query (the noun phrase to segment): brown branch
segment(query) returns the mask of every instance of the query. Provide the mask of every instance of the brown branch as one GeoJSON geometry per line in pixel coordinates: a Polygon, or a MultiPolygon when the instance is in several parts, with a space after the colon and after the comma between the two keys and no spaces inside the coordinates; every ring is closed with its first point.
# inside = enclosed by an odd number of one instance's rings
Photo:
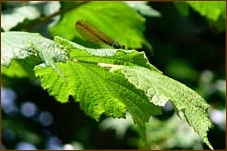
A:
{"type": "Polygon", "coordinates": [[[72,5],[71,6],[64,9],[60,10],[59,11],[52,14],[48,16],[37,18],[39,19],[36,19],[29,23],[25,26],[21,27],[16,27],[12,29],[14,30],[22,30],[22,28],[25,29],[29,30],[31,28],[38,25],[39,24],[40,24],[49,20],[54,17],[58,15],[63,14],[69,11],[82,5],[89,2],[86,2],[88,1],[84,2],[83,2],[72,5]]]}

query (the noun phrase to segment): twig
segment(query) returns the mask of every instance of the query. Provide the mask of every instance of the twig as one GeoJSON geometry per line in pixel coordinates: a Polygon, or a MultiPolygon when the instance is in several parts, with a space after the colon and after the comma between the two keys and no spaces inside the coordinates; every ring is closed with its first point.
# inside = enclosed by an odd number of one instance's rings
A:
{"type": "Polygon", "coordinates": [[[63,14],[69,11],[82,5],[88,2],[86,1],[87,2],[83,2],[72,5],[71,6],[64,9],[60,10],[59,11],[52,14],[48,16],[42,17],[35,20],[34,20],[26,25],[26,26],[20,27],[16,27],[12,30],[22,30],[22,28],[25,29],[29,30],[31,28],[38,25],[39,24],[40,24],[47,21],[56,16],[60,14],[63,14]]]}

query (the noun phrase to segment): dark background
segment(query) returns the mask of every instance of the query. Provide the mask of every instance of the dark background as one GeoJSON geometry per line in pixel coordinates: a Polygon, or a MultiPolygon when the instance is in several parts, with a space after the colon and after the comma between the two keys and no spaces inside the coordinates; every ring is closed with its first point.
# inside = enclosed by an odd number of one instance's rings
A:
{"type": "MultiPolygon", "coordinates": [[[[64,104],[59,103],[49,96],[47,92],[42,89],[37,81],[36,82],[26,79],[21,79],[15,78],[11,79],[3,75],[2,76],[3,81],[10,81],[10,89],[7,89],[7,93],[16,95],[15,108],[12,112],[7,112],[2,110],[2,148],[11,149],[17,148],[19,142],[29,142],[30,134],[35,135],[38,139],[30,144],[35,144],[37,149],[59,149],[61,146],[74,140],[82,144],[84,149],[137,149],[137,143],[129,143],[131,138],[138,138],[138,134],[133,128],[129,127],[126,133],[122,139],[117,139],[114,130],[100,131],[99,125],[103,118],[99,123],[84,114],[84,112],[80,110],[79,105],[72,100],[68,103],[64,104]],[[34,103],[37,108],[37,112],[34,116],[29,118],[20,113],[20,108],[23,104],[30,102],[34,103]],[[50,125],[46,125],[39,122],[40,114],[47,111],[51,116],[53,121],[50,125]]],[[[154,51],[153,55],[148,51],[145,52],[151,63],[159,69],[166,75],[173,78],[202,93],[209,105],[219,110],[225,109],[225,96],[218,91],[210,92],[202,87],[200,79],[203,72],[208,71],[214,78],[208,83],[211,85],[221,79],[225,79],[225,32],[220,32],[208,24],[207,20],[194,10],[190,8],[189,12],[189,16],[185,17],[180,14],[172,2],[149,2],[150,6],[161,13],[162,17],[158,18],[152,17],[146,17],[146,27],[145,36],[152,46],[154,51]]],[[[208,133],[209,140],[215,149],[222,149],[226,148],[225,130],[221,129],[216,123],[208,133]]],[[[173,110],[164,112],[162,116],[156,117],[163,121],[173,116],[173,110]]],[[[182,148],[177,146],[171,149],[192,149],[190,148],[182,148]]],[[[205,144],[204,149],[208,149],[205,144]]],[[[2,100],[4,95],[3,93],[2,100]]]]}

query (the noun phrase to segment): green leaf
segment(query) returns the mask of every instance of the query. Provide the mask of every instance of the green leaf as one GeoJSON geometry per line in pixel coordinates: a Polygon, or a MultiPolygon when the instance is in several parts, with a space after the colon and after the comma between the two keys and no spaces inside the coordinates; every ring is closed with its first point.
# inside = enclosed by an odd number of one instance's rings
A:
{"type": "Polygon", "coordinates": [[[194,10],[198,11],[201,15],[205,16],[210,19],[214,21],[217,21],[220,16],[225,16],[226,14],[226,2],[224,1],[210,1],[204,2],[196,1],[198,2],[194,1],[187,1],[194,10]]]}
{"type": "Polygon", "coordinates": [[[127,109],[131,113],[134,120],[142,137],[145,139],[145,124],[151,115],[160,114],[160,108],[150,103],[148,99],[141,90],[137,89],[125,79],[122,74],[109,72],[111,68],[119,64],[124,65],[140,65],[160,73],[160,71],[153,66],[149,64],[147,59],[143,53],[132,50],[108,49],[92,49],[84,47],[59,37],[55,37],[55,40],[60,44],[65,44],[65,48],[67,48],[70,53],[70,60],[65,63],[57,63],[57,67],[62,73],[63,77],[60,77],[52,68],[48,68],[41,66],[35,66],[35,72],[36,76],[40,77],[43,88],[47,89],[50,94],[54,96],[59,101],[63,103],[67,102],[70,95],[77,101],[79,101],[81,107],[85,112],[85,113],[98,120],[102,114],[105,114],[112,117],[124,117],[127,109]]]}
{"type": "Polygon", "coordinates": [[[221,1],[199,2],[190,1],[186,3],[189,3],[194,10],[198,11],[201,15],[206,17],[211,25],[215,27],[220,32],[221,32],[225,31],[226,27],[226,3],[225,1],[221,1]]]}
{"type": "Polygon", "coordinates": [[[147,98],[141,90],[137,89],[124,78],[123,75],[115,73],[115,74],[110,72],[106,69],[96,64],[84,62],[67,61],[66,63],[57,63],[58,67],[63,73],[64,77],[63,79],[51,68],[45,68],[38,66],[35,69],[36,76],[40,77],[43,88],[47,89],[50,94],[55,96],[57,100],[63,103],[67,102],[70,94],[76,101],[80,102],[80,107],[84,110],[86,114],[98,120],[102,114],[106,114],[108,116],[121,118],[125,116],[126,109],[131,113],[134,120],[142,137],[145,138],[145,124],[149,119],[151,115],[160,114],[160,108],[156,106],[149,102],[147,98]]]}
{"type": "Polygon", "coordinates": [[[139,52],[135,50],[128,50],[108,49],[95,49],[87,48],[78,44],[72,42],[63,38],[56,36],[55,35],[54,40],[61,45],[64,45],[66,49],[67,48],[70,53],[70,56],[83,61],[98,63],[108,63],[126,65],[137,65],[145,67],[158,72],[162,72],[156,68],[156,67],[149,63],[149,61],[146,57],[144,52],[139,52]],[[83,51],[71,51],[75,48],[81,50],[83,51]]]}
{"type": "Polygon", "coordinates": [[[151,46],[146,40],[143,35],[143,33],[145,30],[145,19],[137,13],[131,8],[126,4],[122,2],[101,2],[95,1],[97,2],[88,2],[81,5],[72,10],[65,13],[62,17],[59,23],[54,26],[50,28],[52,35],[56,36],[60,36],[70,40],[73,40],[86,46],[90,46],[94,47],[94,45],[89,45],[87,41],[83,39],[75,29],[75,22],[80,19],[84,20],[88,22],[95,27],[113,39],[117,41],[122,44],[126,45],[126,47],[135,48],[142,48],[142,45],[144,45],[151,50],[151,46]],[[95,18],[94,16],[95,13],[95,18]]]}
{"type": "Polygon", "coordinates": [[[67,53],[63,47],[61,47],[56,43],[55,42],[43,37],[39,34],[35,33],[19,32],[4,32],[2,33],[1,34],[1,64],[7,67],[9,66],[13,59],[16,60],[22,60],[26,59],[31,61],[28,61],[31,66],[28,69],[28,66],[24,66],[23,61],[21,62],[17,61],[22,65],[20,66],[26,67],[26,70],[32,70],[34,67],[34,63],[31,62],[39,62],[43,61],[48,66],[49,66],[53,67],[56,71],[58,70],[55,65],[53,61],[59,61],[63,62],[66,61],[67,57],[67,53]]]}
{"type": "Polygon", "coordinates": [[[183,16],[188,16],[189,14],[189,9],[190,7],[188,3],[180,1],[177,1],[173,3],[178,10],[181,14],[183,16]]]}
{"type": "Polygon", "coordinates": [[[164,106],[168,99],[172,103],[178,113],[182,113],[187,120],[189,125],[193,127],[195,131],[211,149],[213,149],[207,138],[207,131],[211,128],[212,124],[208,117],[208,110],[209,106],[201,96],[194,91],[182,84],[158,72],[152,71],[148,69],[136,66],[126,67],[127,66],[122,66],[112,70],[116,71],[120,70],[131,83],[139,89],[143,90],[148,98],[150,98],[150,102],[154,103],[156,105],[164,106]]]}
{"type": "Polygon", "coordinates": [[[226,26],[226,2],[222,1],[211,1],[207,2],[199,1],[187,1],[185,2],[174,2],[174,4],[180,13],[184,16],[188,16],[189,14],[189,7],[191,6],[194,10],[198,12],[203,16],[207,18],[210,25],[216,27],[216,28],[219,32],[223,32],[225,30],[226,26]]]}
{"type": "Polygon", "coordinates": [[[178,113],[182,113],[188,122],[200,136],[207,145],[212,149],[207,138],[207,130],[211,127],[211,123],[208,117],[207,112],[209,106],[202,97],[195,92],[184,85],[174,80],[163,75],[159,70],[149,63],[143,52],[138,52],[134,50],[110,49],[95,49],[87,48],[67,40],[59,37],[55,37],[55,42],[43,37],[38,34],[22,32],[7,32],[2,34],[2,59],[2,65],[7,66],[14,60],[20,64],[21,60],[25,59],[25,62],[34,59],[46,63],[35,66],[34,70],[36,76],[40,78],[42,87],[48,90],[49,94],[54,96],[57,100],[63,103],[67,102],[70,96],[79,103],[81,108],[88,115],[98,120],[102,114],[116,118],[124,118],[127,110],[131,114],[141,136],[146,143],[146,124],[149,120],[150,116],[160,114],[160,106],[164,106],[165,103],[170,100],[178,113]]]}

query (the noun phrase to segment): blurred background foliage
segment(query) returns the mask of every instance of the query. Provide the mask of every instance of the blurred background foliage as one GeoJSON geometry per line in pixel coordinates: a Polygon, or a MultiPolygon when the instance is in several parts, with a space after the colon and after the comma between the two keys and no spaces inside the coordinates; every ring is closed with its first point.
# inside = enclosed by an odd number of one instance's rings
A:
{"type": "MultiPolygon", "coordinates": [[[[88,43],[80,38],[74,30],[74,23],[70,23],[74,18],[68,18],[68,24],[61,25],[66,16],[70,14],[70,9],[77,13],[81,11],[90,14],[82,16],[97,25],[103,24],[107,21],[107,25],[101,25],[103,31],[119,39],[121,43],[126,44],[127,48],[137,49],[139,51],[144,51],[152,64],[162,71],[166,75],[180,81],[199,93],[211,106],[209,114],[214,126],[208,133],[208,138],[215,149],[222,149],[226,148],[226,108],[225,104],[226,92],[225,65],[225,43],[226,1],[218,2],[118,2],[103,2],[98,4],[97,2],[88,2],[82,5],[77,3],[65,2],[2,2],[1,26],[2,32],[9,31],[20,31],[37,32],[48,38],[53,38],[54,35],[68,36],[69,39],[85,45],[88,43]],[[103,13],[99,14],[89,12],[90,11],[100,10],[103,13]],[[121,17],[118,22],[118,17],[125,14],[129,17],[121,17]],[[128,27],[123,27],[124,21],[127,22],[128,27]],[[129,13],[125,13],[125,9],[130,10],[129,13]],[[104,9],[107,5],[110,9],[104,9]],[[104,17],[109,15],[113,17],[104,17]],[[102,21],[98,21],[101,17],[102,21]]],[[[5,70],[2,74],[1,101],[2,133],[1,131],[2,149],[138,149],[144,146],[134,128],[130,114],[126,119],[115,119],[104,117],[98,122],[88,117],[80,110],[79,105],[72,100],[65,104],[58,103],[54,98],[49,96],[47,92],[42,89],[38,80],[32,80],[22,76],[9,75],[5,70]]],[[[147,135],[150,149],[207,149],[207,148],[189,126],[178,118],[174,112],[171,104],[167,104],[163,109],[163,114],[159,116],[153,117],[147,125],[147,135]]],[[[91,43],[87,45],[94,47],[91,43]]]]}

